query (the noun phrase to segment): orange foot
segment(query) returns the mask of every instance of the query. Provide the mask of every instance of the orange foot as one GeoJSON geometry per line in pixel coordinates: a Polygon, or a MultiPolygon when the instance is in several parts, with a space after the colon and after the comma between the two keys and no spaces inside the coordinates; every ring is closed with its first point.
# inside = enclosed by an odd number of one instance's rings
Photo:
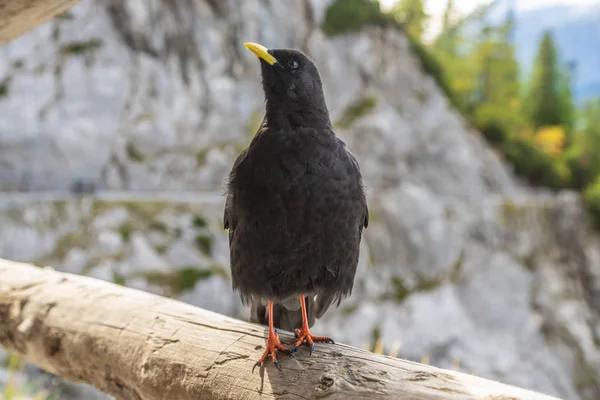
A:
{"type": "Polygon", "coordinates": [[[291,357],[291,351],[285,348],[280,342],[277,332],[274,329],[269,331],[269,334],[266,345],[266,350],[253,367],[252,373],[256,367],[261,367],[265,359],[270,355],[272,359],[275,366],[281,371],[280,363],[277,359],[276,350],[278,350],[290,355],[291,357]]]}
{"type": "Polygon", "coordinates": [[[313,336],[310,332],[308,326],[303,326],[303,329],[295,329],[295,337],[298,339],[295,344],[291,350],[292,353],[297,351],[299,346],[306,341],[309,345],[309,353],[311,356],[314,349],[314,342],[325,342],[335,344],[333,340],[327,336],[313,336]]]}

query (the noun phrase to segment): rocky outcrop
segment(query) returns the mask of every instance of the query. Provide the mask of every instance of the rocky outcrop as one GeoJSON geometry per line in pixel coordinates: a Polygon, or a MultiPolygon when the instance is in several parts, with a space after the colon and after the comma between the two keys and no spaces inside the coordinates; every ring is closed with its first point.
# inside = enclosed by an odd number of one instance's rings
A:
{"type": "Polygon", "coordinates": [[[223,202],[222,183],[236,155],[250,140],[264,112],[257,61],[243,46],[244,41],[255,41],[270,47],[300,47],[317,62],[325,85],[325,94],[336,129],[360,161],[367,187],[371,212],[353,295],[316,324],[315,331],[326,333],[340,341],[359,346],[381,339],[387,352],[398,343],[401,357],[419,360],[425,355],[432,364],[444,367],[460,365],[463,370],[568,399],[594,400],[600,397],[600,238],[588,227],[578,197],[569,193],[555,195],[535,192],[519,184],[507,167],[449,105],[430,77],[423,73],[404,36],[395,30],[369,27],[358,33],[328,38],[319,28],[327,1],[262,1],[85,1],[58,19],[0,48],[0,80],[5,88],[0,99],[0,184],[2,188],[32,190],[24,194],[4,194],[0,201],[0,256],[90,275],[176,297],[208,309],[243,318],[248,316],[229,283],[227,236],[221,224],[223,202]],[[65,190],[80,178],[98,185],[98,194],[81,198],[60,194],[35,194],[40,190],[65,190]]]}

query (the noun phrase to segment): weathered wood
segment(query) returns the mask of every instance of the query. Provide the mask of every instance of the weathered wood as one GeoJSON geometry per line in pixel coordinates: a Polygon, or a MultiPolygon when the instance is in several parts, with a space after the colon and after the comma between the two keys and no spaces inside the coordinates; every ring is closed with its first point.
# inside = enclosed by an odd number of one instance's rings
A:
{"type": "Polygon", "coordinates": [[[55,16],[66,11],[81,0],[0,0],[0,46],[41,24],[48,21],[55,16]]]}
{"type": "MultiPolygon", "coordinates": [[[[254,362],[263,352],[265,328],[201,309],[173,300],[91,278],[63,273],[0,259],[0,344],[23,355],[31,362],[50,372],[75,382],[87,382],[119,399],[151,400],[224,399],[309,399],[325,397],[333,399],[366,398],[414,399],[550,400],[555,398],[461,373],[376,354],[341,344],[318,346],[312,357],[302,348],[292,360],[282,355],[283,372],[278,372],[270,361],[259,371],[251,372],[254,362]]],[[[281,332],[282,342],[290,344],[293,339],[293,335],[281,332]]]]}

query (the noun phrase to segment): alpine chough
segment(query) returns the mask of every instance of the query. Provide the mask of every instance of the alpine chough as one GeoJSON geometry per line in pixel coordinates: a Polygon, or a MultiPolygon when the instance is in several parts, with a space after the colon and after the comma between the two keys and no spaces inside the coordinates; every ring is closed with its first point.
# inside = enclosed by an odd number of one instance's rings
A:
{"type": "Polygon", "coordinates": [[[260,367],[269,354],[280,370],[276,350],[291,354],[305,341],[309,344],[311,354],[316,342],[334,342],[328,336],[312,336],[309,329],[334,302],[337,306],[343,298],[351,294],[359,257],[359,249],[363,230],[368,224],[368,209],[359,164],[333,129],[323,92],[320,75],[314,63],[301,51],[294,49],[268,49],[258,44],[249,42],[244,45],[259,58],[266,111],[261,124],[251,142],[237,157],[228,177],[223,227],[229,230],[230,258],[233,290],[238,292],[244,305],[251,304],[251,321],[269,325],[266,350],[255,365],[260,367]],[[281,345],[276,329],[295,330],[297,340],[291,351],[281,345]]]}

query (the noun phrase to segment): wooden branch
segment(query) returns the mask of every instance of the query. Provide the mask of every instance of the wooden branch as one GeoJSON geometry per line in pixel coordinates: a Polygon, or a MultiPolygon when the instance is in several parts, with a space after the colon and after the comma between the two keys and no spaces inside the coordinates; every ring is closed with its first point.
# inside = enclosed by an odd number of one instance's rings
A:
{"type": "MultiPolygon", "coordinates": [[[[329,399],[370,398],[411,399],[551,400],[555,398],[461,373],[376,354],[341,344],[318,346],[311,357],[306,349],[301,349],[293,359],[282,355],[283,372],[279,372],[269,360],[260,371],[251,374],[252,366],[264,348],[265,328],[251,324],[148,293],[123,287],[97,279],[64,273],[0,259],[0,344],[23,355],[27,359],[45,370],[74,382],[86,382],[107,393],[124,400],[249,399],[311,399],[325,397],[329,399]]],[[[281,332],[282,341],[287,344],[293,341],[292,334],[281,332]]]]}
{"type": "Polygon", "coordinates": [[[0,0],[0,46],[41,24],[48,21],[55,16],[66,11],[81,0],[0,0]]]}

